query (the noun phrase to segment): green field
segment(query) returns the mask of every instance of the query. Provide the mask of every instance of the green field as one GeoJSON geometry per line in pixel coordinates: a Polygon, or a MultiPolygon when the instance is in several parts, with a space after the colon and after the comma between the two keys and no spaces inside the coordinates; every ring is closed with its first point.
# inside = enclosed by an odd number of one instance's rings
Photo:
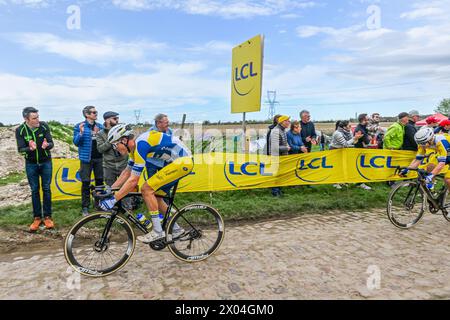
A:
{"type": "MultiPolygon", "coordinates": [[[[226,221],[252,220],[298,216],[310,213],[328,214],[330,210],[351,211],[366,211],[371,209],[384,207],[390,188],[384,183],[371,184],[373,191],[365,191],[353,185],[339,190],[330,185],[308,187],[304,186],[282,188],[284,194],[284,198],[274,198],[271,194],[270,189],[263,189],[208,193],[179,193],[176,198],[176,203],[179,207],[194,202],[202,202],[211,204],[218,209],[226,221]]],[[[30,224],[32,219],[32,209],[31,204],[0,208],[0,227],[15,226],[26,226],[30,224]]],[[[66,227],[71,225],[82,216],[80,212],[81,206],[79,200],[54,202],[53,207],[55,223],[61,227],[66,227]]]]}

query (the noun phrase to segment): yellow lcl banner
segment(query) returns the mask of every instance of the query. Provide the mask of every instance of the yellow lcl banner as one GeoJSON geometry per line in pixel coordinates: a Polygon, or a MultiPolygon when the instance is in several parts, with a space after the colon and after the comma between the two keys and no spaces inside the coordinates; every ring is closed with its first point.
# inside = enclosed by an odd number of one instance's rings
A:
{"type": "Polygon", "coordinates": [[[260,111],[261,107],[262,76],[263,66],[263,35],[259,35],[233,48],[232,53],[232,76],[231,99],[231,113],[255,112],[260,111]]]}
{"type": "MultiPolygon", "coordinates": [[[[399,176],[394,176],[395,168],[399,166],[408,166],[415,157],[415,152],[401,151],[355,149],[344,149],[306,154],[276,157],[257,155],[226,153],[219,153],[199,154],[194,157],[194,169],[192,173],[181,180],[178,192],[197,192],[220,191],[265,188],[280,186],[311,185],[343,183],[363,183],[399,180],[399,176]]],[[[53,200],[62,200],[79,198],[81,193],[81,183],[78,171],[80,161],[72,159],[54,159],[53,166],[52,195],[53,200]]],[[[140,181],[140,186],[144,183],[147,176],[145,170],[140,181]]]]}

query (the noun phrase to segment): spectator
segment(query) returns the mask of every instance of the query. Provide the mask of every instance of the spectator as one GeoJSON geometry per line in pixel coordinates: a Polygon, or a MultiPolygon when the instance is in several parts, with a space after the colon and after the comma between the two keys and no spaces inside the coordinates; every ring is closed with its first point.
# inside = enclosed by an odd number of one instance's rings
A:
{"type": "Polygon", "coordinates": [[[426,118],[427,127],[433,128],[434,129],[438,127],[439,125],[439,120],[434,116],[430,116],[426,118]]]}
{"type": "Polygon", "coordinates": [[[405,127],[405,132],[403,141],[402,150],[414,151],[418,151],[418,146],[414,138],[415,135],[417,131],[416,125],[415,125],[420,119],[419,111],[413,110],[409,112],[409,120],[405,127]]]}
{"type": "MultiPolygon", "coordinates": [[[[366,148],[371,146],[371,138],[368,132],[368,131],[367,127],[369,122],[368,115],[366,114],[361,114],[358,118],[359,123],[355,130],[355,136],[361,136],[358,140],[355,145],[355,148],[366,148]]],[[[371,190],[371,187],[370,187],[363,183],[362,183],[358,186],[365,190],[371,190]]]]}
{"type": "Polygon", "coordinates": [[[450,130],[450,120],[446,119],[444,119],[439,123],[439,127],[436,128],[434,132],[436,134],[448,134],[450,130]]]}
{"type": "Polygon", "coordinates": [[[52,175],[52,162],[50,150],[54,147],[53,141],[49,126],[44,122],[39,121],[39,117],[38,110],[32,107],[23,108],[22,115],[25,122],[18,127],[15,132],[17,143],[18,151],[25,156],[26,161],[25,166],[27,178],[32,192],[32,201],[34,221],[28,229],[32,232],[37,231],[43,222],[47,230],[54,228],[54,223],[52,219],[52,210],[51,189],[50,187],[52,175]],[[43,202],[41,207],[40,188],[40,182],[42,180],[43,202]]]}
{"type": "Polygon", "coordinates": [[[159,113],[161,114],[157,114],[154,119],[154,125],[149,129],[152,130],[153,130],[165,133],[171,135],[173,134],[173,131],[169,126],[170,123],[167,115],[163,114],[159,113]]]}
{"type": "Polygon", "coordinates": [[[103,156],[103,175],[105,182],[108,186],[112,186],[117,179],[120,175],[122,171],[126,168],[128,160],[128,155],[122,155],[113,149],[112,144],[108,140],[108,134],[111,128],[119,123],[119,114],[115,112],[109,111],[103,114],[103,119],[105,120],[104,124],[104,128],[98,133],[97,138],[97,146],[98,150],[103,156]]]}
{"type": "Polygon", "coordinates": [[[315,129],[314,123],[312,122],[311,121],[310,112],[306,110],[304,110],[300,112],[301,126],[302,127],[301,132],[302,140],[308,151],[309,152],[313,151],[312,150],[312,144],[316,145],[317,143],[317,135],[315,129]]]}
{"type": "Polygon", "coordinates": [[[379,113],[375,113],[369,118],[369,122],[367,127],[369,135],[371,135],[372,139],[376,138],[376,137],[379,133],[383,131],[383,130],[380,125],[380,115],[379,113]]]}
{"type": "MultiPolygon", "coordinates": [[[[167,115],[160,113],[155,116],[154,121],[154,125],[149,129],[152,130],[162,132],[169,135],[173,135],[173,130],[169,126],[170,122],[167,115]]],[[[147,160],[148,162],[146,167],[148,178],[152,177],[155,174],[160,170],[166,165],[164,160],[155,158],[151,158],[147,160]]],[[[160,214],[164,215],[167,211],[168,205],[167,200],[162,198],[157,198],[158,202],[158,206],[160,214]]],[[[176,183],[176,181],[172,183],[165,186],[161,190],[168,194],[170,190],[176,183]]]]}
{"type": "Polygon", "coordinates": [[[273,123],[268,127],[268,131],[266,137],[266,147],[265,145],[266,151],[266,155],[270,155],[270,151],[269,147],[270,143],[270,136],[272,131],[278,124],[278,119],[283,115],[278,114],[276,115],[275,115],[273,119],[273,123]]]}
{"type": "MultiPolygon", "coordinates": [[[[340,149],[347,148],[353,148],[357,142],[363,135],[363,133],[359,131],[355,133],[354,137],[351,130],[351,125],[349,121],[345,120],[343,121],[338,121],[336,124],[336,131],[333,133],[330,146],[330,150],[340,149]]],[[[338,189],[342,189],[341,184],[335,184],[334,187],[338,189]]]]}
{"type": "Polygon", "coordinates": [[[103,185],[103,179],[102,154],[99,152],[97,142],[97,135],[104,126],[96,122],[98,112],[96,111],[94,106],[87,106],[82,110],[85,121],[84,121],[75,125],[73,141],[78,148],[78,152],[80,161],[80,168],[79,172],[82,183],[82,188],[81,192],[82,200],[82,214],[85,216],[89,214],[90,194],[91,173],[94,172],[95,182],[96,186],[103,185]]]}
{"type": "Polygon", "coordinates": [[[355,148],[365,148],[371,145],[371,138],[368,131],[367,127],[369,122],[368,115],[366,114],[360,114],[358,118],[359,123],[355,130],[355,136],[357,132],[361,132],[362,134],[361,136],[355,145],[355,148]]]}
{"type": "Polygon", "coordinates": [[[387,131],[384,138],[383,145],[383,149],[395,150],[399,150],[402,148],[404,139],[405,131],[405,127],[409,121],[409,116],[407,112],[403,112],[398,115],[398,121],[390,126],[387,131]]]}
{"type": "Polygon", "coordinates": [[[363,135],[361,131],[356,132],[354,136],[351,131],[351,125],[349,121],[345,120],[346,121],[338,121],[336,130],[333,134],[330,146],[330,150],[348,148],[353,148],[358,141],[363,135]]]}
{"type": "MultiPolygon", "coordinates": [[[[290,117],[282,115],[278,119],[278,123],[276,127],[272,129],[270,136],[268,149],[270,153],[270,155],[275,156],[281,156],[288,155],[291,148],[288,144],[287,133],[286,135],[286,130],[290,125],[290,117]]],[[[282,195],[281,188],[277,187],[272,188],[272,195],[276,197],[281,197],[282,195]]]]}
{"type": "Polygon", "coordinates": [[[287,132],[287,138],[288,144],[291,148],[289,152],[289,154],[293,154],[308,153],[308,149],[304,146],[301,135],[301,126],[299,121],[292,121],[290,131],[287,132]]]}

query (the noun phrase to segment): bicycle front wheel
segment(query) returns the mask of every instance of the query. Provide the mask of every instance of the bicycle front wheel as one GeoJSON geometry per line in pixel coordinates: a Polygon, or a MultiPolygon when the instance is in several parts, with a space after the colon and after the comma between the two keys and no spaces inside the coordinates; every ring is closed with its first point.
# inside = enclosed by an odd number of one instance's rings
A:
{"type": "Polygon", "coordinates": [[[388,200],[387,211],[388,219],[397,227],[403,229],[409,229],[418,223],[423,216],[426,206],[426,196],[424,194],[422,189],[417,181],[403,181],[396,184],[391,191],[388,200]]]}
{"type": "Polygon", "coordinates": [[[64,247],[65,257],[70,266],[78,272],[84,275],[92,277],[101,277],[106,276],[122,268],[128,261],[134,252],[135,244],[135,238],[133,230],[129,223],[123,218],[117,215],[113,218],[111,214],[106,212],[102,213],[99,212],[88,216],[82,219],[73,226],[65,238],[64,247]],[[101,241],[107,224],[110,224],[109,232],[106,236],[106,240],[102,245],[101,241]]]}
{"type": "Polygon", "coordinates": [[[217,251],[223,241],[225,232],[223,219],[216,209],[208,205],[199,203],[201,204],[192,204],[185,207],[176,213],[170,218],[166,234],[169,249],[175,257],[187,262],[192,262],[201,261],[206,259],[217,251]]]}

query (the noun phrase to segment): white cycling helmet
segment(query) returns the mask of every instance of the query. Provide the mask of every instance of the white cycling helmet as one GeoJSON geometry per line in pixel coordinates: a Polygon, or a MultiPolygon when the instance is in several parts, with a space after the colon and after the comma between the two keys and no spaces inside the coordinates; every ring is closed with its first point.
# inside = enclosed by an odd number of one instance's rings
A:
{"type": "Polygon", "coordinates": [[[434,132],[432,128],[422,128],[424,129],[420,129],[415,135],[414,138],[418,145],[424,145],[434,138],[434,132]]]}
{"type": "Polygon", "coordinates": [[[123,137],[128,137],[133,135],[133,131],[131,126],[130,125],[122,124],[118,124],[113,127],[110,130],[108,134],[108,142],[112,143],[117,141],[123,137]]]}

